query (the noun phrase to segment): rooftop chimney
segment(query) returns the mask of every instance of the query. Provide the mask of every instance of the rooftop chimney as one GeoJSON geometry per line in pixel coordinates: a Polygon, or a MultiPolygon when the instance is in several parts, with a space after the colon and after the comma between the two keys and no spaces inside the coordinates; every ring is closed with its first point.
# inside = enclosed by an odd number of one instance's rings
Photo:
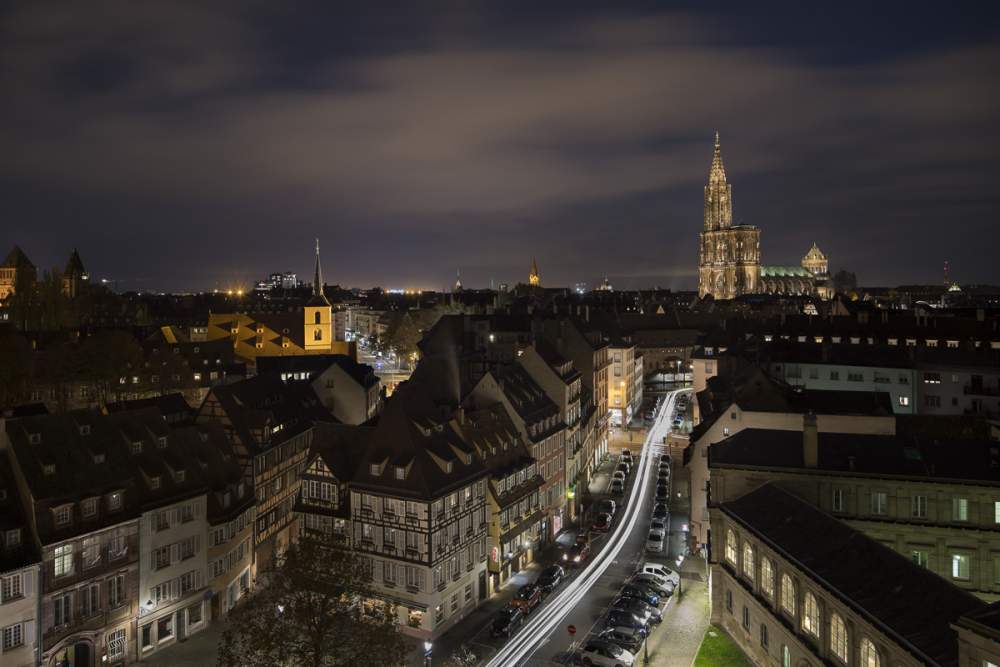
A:
{"type": "Polygon", "coordinates": [[[805,468],[816,468],[818,464],[818,440],[817,419],[815,414],[810,411],[805,414],[803,418],[803,460],[805,468]]]}

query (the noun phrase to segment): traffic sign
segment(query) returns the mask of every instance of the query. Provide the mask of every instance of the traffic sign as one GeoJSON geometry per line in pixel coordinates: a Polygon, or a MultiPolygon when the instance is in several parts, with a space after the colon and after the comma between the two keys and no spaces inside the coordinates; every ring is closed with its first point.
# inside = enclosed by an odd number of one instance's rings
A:
{"type": "Polygon", "coordinates": [[[569,633],[571,636],[575,634],[576,633],[576,629],[575,625],[570,624],[572,625],[568,625],[567,629],[569,633]]]}

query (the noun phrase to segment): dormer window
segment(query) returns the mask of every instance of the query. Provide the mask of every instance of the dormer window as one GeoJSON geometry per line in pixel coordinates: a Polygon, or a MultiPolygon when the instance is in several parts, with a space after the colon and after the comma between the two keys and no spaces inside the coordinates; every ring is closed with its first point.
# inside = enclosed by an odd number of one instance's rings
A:
{"type": "Polygon", "coordinates": [[[231,503],[231,492],[227,491],[223,494],[222,503],[224,508],[228,508],[231,503]]]}
{"type": "Polygon", "coordinates": [[[149,478],[149,485],[151,490],[156,490],[160,488],[160,476],[154,476],[149,478]]]}
{"type": "Polygon", "coordinates": [[[82,436],[88,436],[91,432],[91,428],[89,424],[84,424],[79,426],[79,434],[82,436]]]}
{"type": "Polygon", "coordinates": [[[165,449],[167,446],[167,437],[165,436],[161,436],[157,438],[157,445],[159,449],[165,449]]]}
{"type": "Polygon", "coordinates": [[[36,445],[41,443],[41,433],[29,433],[29,444],[36,445]]]}
{"type": "Polygon", "coordinates": [[[105,454],[101,453],[95,453],[92,458],[95,464],[103,464],[105,461],[105,454]]]}
{"type": "Polygon", "coordinates": [[[184,482],[186,477],[186,471],[182,469],[175,472],[174,476],[175,482],[180,483],[184,482]]]}
{"type": "Polygon", "coordinates": [[[454,461],[450,460],[446,462],[446,464],[445,469],[447,473],[452,473],[454,468],[454,461]]]}
{"type": "Polygon", "coordinates": [[[92,518],[96,516],[98,507],[97,498],[87,498],[82,501],[81,506],[81,513],[84,518],[92,518]]]}
{"type": "Polygon", "coordinates": [[[131,450],[132,454],[142,454],[142,441],[135,441],[131,443],[131,450]]]}
{"type": "Polygon", "coordinates": [[[66,504],[53,509],[55,526],[59,527],[68,526],[72,520],[72,504],[66,504]]]}
{"type": "Polygon", "coordinates": [[[116,511],[121,509],[122,505],[122,492],[115,492],[108,495],[108,503],[109,511],[116,511]]]}
{"type": "Polygon", "coordinates": [[[46,476],[50,476],[55,475],[56,469],[55,464],[43,464],[43,474],[46,476]]]}
{"type": "Polygon", "coordinates": [[[5,544],[8,549],[21,545],[21,532],[20,527],[6,531],[5,539],[5,544]]]}
{"type": "Polygon", "coordinates": [[[402,480],[406,478],[406,468],[403,466],[395,466],[395,478],[398,480],[402,480]]]}

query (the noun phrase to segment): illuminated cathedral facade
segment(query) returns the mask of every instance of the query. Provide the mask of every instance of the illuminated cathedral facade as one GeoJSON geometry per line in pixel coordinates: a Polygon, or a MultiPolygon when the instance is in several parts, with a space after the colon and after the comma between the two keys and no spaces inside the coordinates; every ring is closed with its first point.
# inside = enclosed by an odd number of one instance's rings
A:
{"type": "Polygon", "coordinates": [[[716,299],[731,299],[746,294],[815,295],[830,299],[828,260],[814,243],[799,266],[761,266],[760,229],[752,225],[733,225],[732,187],[727,181],[722,157],[719,136],[716,132],[713,157],[707,185],[704,189],[704,217],[699,246],[699,297],[711,296],[716,299]]]}

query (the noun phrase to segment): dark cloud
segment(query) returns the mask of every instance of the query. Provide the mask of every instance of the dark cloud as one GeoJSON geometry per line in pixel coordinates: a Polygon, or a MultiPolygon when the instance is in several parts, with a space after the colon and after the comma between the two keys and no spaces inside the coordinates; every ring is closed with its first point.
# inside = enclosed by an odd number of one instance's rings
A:
{"type": "Polygon", "coordinates": [[[95,273],[117,276],[141,289],[215,287],[287,268],[307,269],[311,235],[322,235],[329,278],[349,285],[384,284],[444,287],[461,266],[464,284],[521,280],[533,254],[549,283],[595,282],[606,272],[619,285],[693,286],[702,193],[714,129],[720,129],[738,220],[762,226],[764,262],[794,263],[815,239],[838,266],[850,267],[869,283],[937,280],[944,258],[963,281],[997,281],[993,262],[976,249],[975,235],[986,233],[997,206],[998,99],[995,80],[1000,50],[991,40],[964,39],[921,50],[908,47],[864,59],[804,56],[800,45],[760,44],[741,37],[736,23],[701,13],[589,13],[574,19],[493,19],[490,10],[429,12],[407,24],[385,19],[343,20],[372,32],[368,46],[330,16],[276,15],[213,4],[139,5],[76,3],[57,9],[26,3],[7,16],[0,31],[0,88],[9,102],[1,111],[0,191],[9,203],[5,234],[43,260],[56,261],[77,243],[95,273]]]}

